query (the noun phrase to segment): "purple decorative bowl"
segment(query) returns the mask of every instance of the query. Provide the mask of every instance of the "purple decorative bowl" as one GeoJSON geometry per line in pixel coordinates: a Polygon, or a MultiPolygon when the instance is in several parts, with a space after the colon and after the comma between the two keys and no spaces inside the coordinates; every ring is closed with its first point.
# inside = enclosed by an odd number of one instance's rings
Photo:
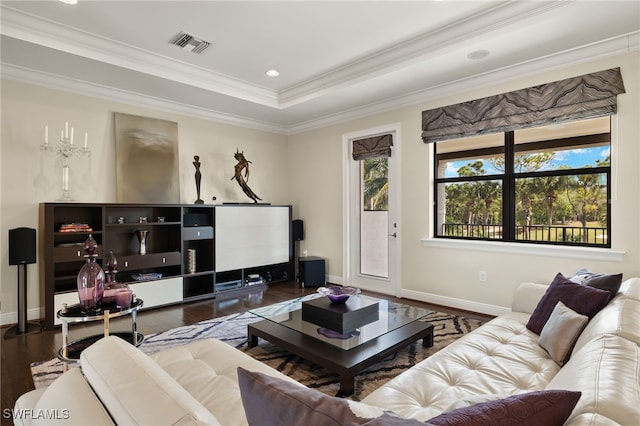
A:
{"type": "Polygon", "coordinates": [[[317,292],[326,296],[330,299],[331,303],[345,303],[350,296],[361,293],[359,289],[354,287],[321,287],[317,289],[317,292]]]}

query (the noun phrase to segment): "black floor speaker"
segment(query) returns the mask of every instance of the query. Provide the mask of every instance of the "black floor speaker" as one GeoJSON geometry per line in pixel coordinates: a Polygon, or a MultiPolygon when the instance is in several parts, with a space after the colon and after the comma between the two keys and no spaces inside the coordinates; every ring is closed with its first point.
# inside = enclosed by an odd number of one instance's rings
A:
{"type": "Polygon", "coordinates": [[[18,299],[17,324],[8,329],[4,335],[5,339],[14,337],[26,334],[37,333],[41,331],[40,325],[27,322],[27,265],[32,264],[36,262],[36,230],[31,228],[24,228],[9,229],[9,265],[17,265],[18,269],[17,286],[18,299]]]}
{"type": "Polygon", "coordinates": [[[298,264],[298,279],[302,287],[319,287],[325,285],[325,261],[323,258],[312,256],[300,257],[298,264]]]}
{"type": "Polygon", "coordinates": [[[22,227],[9,230],[9,265],[18,265],[23,263],[28,264],[36,263],[36,229],[22,227]]]}

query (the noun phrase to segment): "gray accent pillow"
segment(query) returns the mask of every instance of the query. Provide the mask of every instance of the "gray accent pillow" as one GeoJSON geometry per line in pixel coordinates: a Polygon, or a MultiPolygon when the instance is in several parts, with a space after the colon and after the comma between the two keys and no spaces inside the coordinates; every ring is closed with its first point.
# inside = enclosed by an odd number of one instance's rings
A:
{"type": "Polygon", "coordinates": [[[586,326],[589,320],[587,316],[579,314],[569,308],[560,301],[558,301],[548,320],[541,331],[539,339],[539,343],[549,354],[553,360],[561,366],[568,360],[571,352],[578,338],[586,326]]]}
{"type": "Polygon", "coordinates": [[[570,280],[577,283],[607,291],[610,293],[610,299],[614,297],[618,292],[621,286],[623,275],[622,273],[614,274],[605,274],[592,272],[585,268],[583,268],[576,272],[570,280]]]}

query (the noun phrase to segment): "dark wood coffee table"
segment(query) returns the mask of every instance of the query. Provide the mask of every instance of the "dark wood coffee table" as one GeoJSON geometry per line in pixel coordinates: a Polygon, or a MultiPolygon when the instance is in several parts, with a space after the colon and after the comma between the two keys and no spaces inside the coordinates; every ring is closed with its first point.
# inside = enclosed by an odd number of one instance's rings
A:
{"type": "Polygon", "coordinates": [[[358,373],[421,338],[424,346],[433,346],[433,325],[419,320],[432,311],[391,302],[380,300],[380,319],[352,332],[350,338],[348,333],[340,337],[331,337],[331,333],[314,324],[303,321],[299,303],[285,302],[250,311],[266,319],[248,325],[248,347],[258,346],[258,338],[262,338],[290,352],[325,368],[329,371],[338,374],[340,378],[339,396],[348,396],[354,394],[355,384],[355,377],[358,373]]]}

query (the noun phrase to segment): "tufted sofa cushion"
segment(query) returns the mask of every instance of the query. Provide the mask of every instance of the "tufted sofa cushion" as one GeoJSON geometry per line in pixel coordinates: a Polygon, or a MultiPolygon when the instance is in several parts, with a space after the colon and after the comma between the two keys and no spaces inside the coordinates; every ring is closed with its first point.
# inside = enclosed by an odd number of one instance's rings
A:
{"type": "Polygon", "coordinates": [[[145,354],[129,343],[115,336],[109,336],[99,340],[83,351],[80,358],[82,371],[97,396],[105,407],[116,424],[123,425],[144,424],[183,425],[216,425],[221,424],[216,417],[171,378],[169,374],[162,369],[145,354]]]}
{"type": "Polygon", "coordinates": [[[303,385],[253,358],[224,342],[214,339],[206,339],[164,350],[151,355],[152,359],[176,381],[183,388],[210,411],[224,425],[241,425],[247,423],[240,395],[237,374],[237,368],[242,367],[248,370],[259,372],[285,380],[299,386],[303,385]]]}
{"type": "Polygon", "coordinates": [[[496,318],[413,367],[370,394],[362,401],[368,404],[385,408],[403,416],[425,421],[446,411],[452,403],[459,399],[476,395],[496,394],[509,395],[545,389],[546,385],[556,374],[560,368],[538,344],[538,335],[528,330],[525,325],[530,315],[520,312],[511,312],[496,318]]]}

